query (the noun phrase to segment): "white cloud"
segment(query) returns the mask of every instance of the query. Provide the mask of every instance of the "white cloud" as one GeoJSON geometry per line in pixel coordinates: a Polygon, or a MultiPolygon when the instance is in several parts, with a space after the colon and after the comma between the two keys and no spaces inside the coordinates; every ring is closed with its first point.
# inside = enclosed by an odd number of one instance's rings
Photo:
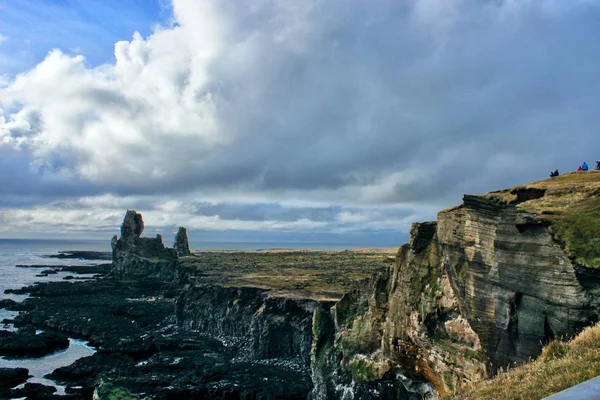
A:
{"type": "MultiPolygon", "coordinates": [[[[591,2],[512,0],[485,2],[470,0],[353,1],[325,0],[295,2],[262,0],[241,4],[203,0],[173,0],[173,24],[159,27],[147,38],[135,32],[131,40],[114,44],[115,62],[91,68],[82,56],[69,56],[59,49],[51,50],[41,63],[13,79],[0,79],[0,147],[28,155],[36,181],[50,176],[89,185],[89,196],[78,199],[77,207],[98,210],[113,223],[118,208],[147,204],[154,217],[190,223],[197,227],[220,229],[352,229],[407,223],[404,219],[373,214],[372,208],[402,203],[456,203],[463,192],[493,189],[542,176],[571,158],[590,158],[598,143],[597,94],[600,88],[597,70],[600,64],[594,39],[599,32],[596,22],[600,9],[591,2]],[[252,204],[274,202],[284,205],[359,207],[341,212],[335,226],[300,218],[287,222],[265,219],[264,223],[207,216],[191,217],[193,209],[178,215],[180,208],[192,207],[191,200],[252,204]],[[563,140],[566,131],[581,138],[576,141],[563,140]],[[561,154],[555,151],[557,142],[562,143],[561,154]]],[[[35,209],[36,223],[80,227],[78,210],[55,217],[51,207],[35,209]]],[[[101,227],[105,219],[91,219],[88,226],[101,227]]]]}

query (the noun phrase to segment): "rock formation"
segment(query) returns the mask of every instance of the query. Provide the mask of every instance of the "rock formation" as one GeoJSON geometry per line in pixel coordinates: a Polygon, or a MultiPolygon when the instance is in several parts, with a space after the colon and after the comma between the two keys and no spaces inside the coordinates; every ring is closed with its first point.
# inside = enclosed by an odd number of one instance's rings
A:
{"type": "Polygon", "coordinates": [[[186,256],[191,254],[189,246],[187,231],[185,227],[179,227],[179,228],[174,240],[174,245],[173,247],[179,257],[186,256]]]}
{"type": "Polygon", "coordinates": [[[142,215],[133,210],[128,210],[121,227],[121,237],[114,236],[111,242],[113,261],[110,276],[119,279],[149,277],[155,277],[170,281],[176,279],[177,273],[177,251],[165,247],[160,234],[153,238],[146,238],[140,237],[144,229],[142,215]]]}
{"type": "MultiPolygon", "coordinates": [[[[566,245],[572,242],[571,248],[589,248],[577,242],[582,236],[570,219],[578,207],[598,214],[598,184],[596,179],[593,184],[580,185],[568,183],[564,187],[520,188],[483,196],[465,195],[463,205],[440,212],[437,221],[412,225],[410,244],[400,247],[394,266],[347,294],[326,314],[319,316],[321,329],[315,331],[312,355],[313,399],[343,398],[347,391],[360,398],[375,398],[368,393],[381,392],[382,387],[403,387],[425,399],[447,394],[469,382],[484,379],[502,367],[517,364],[539,355],[543,344],[554,338],[571,336],[598,319],[600,312],[598,298],[598,270],[585,265],[596,262],[599,249],[591,250],[585,260],[575,251],[567,251],[566,245]],[[574,237],[557,237],[560,232],[568,232],[567,228],[575,232],[574,237]]],[[[399,389],[385,395],[389,398],[410,398],[399,389]]],[[[598,240],[597,231],[592,231],[591,242],[598,240]]],[[[575,218],[577,225],[587,222],[575,218]]]]}

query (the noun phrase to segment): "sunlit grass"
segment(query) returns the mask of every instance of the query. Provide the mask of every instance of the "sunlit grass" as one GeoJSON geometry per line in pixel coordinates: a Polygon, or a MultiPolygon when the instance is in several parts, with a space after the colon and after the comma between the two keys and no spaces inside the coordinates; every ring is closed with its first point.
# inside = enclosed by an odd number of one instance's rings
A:
{"type": "Polygon", "coordinates": [[[476,384],[457,394],[447,397],[447,399],[465,400],[469,399],[506,400],[538,400],[551,395],[600,375],[600,323],[582,331],[579,335],[569,342],[554,341],[547,345],[538,359],[522,366],[502,372],[492,379],[476,384]]]}

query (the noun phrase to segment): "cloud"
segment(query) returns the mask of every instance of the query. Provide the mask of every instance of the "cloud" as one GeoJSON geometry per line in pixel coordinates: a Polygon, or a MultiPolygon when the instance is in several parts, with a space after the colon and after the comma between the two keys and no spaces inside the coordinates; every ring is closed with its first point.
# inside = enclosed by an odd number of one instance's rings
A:
{"type": "MultiPolygon", "coordinates": [[[[20,169],[26,156],[31,190],[24,204],[43,198],[52,186],[73,197],[89,196],[100,200],[106,192],[119,199],[174,197],[190,208],[185,215],[199,227],[218,226],[224,229],[280,229],[344,229],[341,220],[368,229],[373,206],[391,213],[391,206],[412,207],[416,204],[442,206],[458,202],[462,193],[487,191],[546,176],[551,168],[568,169],[586,159],[593,160],[600,141],[597,134],[600,55],[594,38],[600,33],[600,6],[585,0],[536,2],[529,0],[493,1],[456,0],[364,1],[319,0],[308,2],[258,1],[250,3],[174,0],[172,22],[158,27],[149,35],[134,33],[132,39],[114,44],[114,62],[91,67],[83,57],[54,48],[41,63],[0,87],[0,145],[20,156],[20,169]]],[[[383,214],[374,219],[386,227],[383,214]]],[[[165,210],[172,218],[177,210],[165,210]]]]}

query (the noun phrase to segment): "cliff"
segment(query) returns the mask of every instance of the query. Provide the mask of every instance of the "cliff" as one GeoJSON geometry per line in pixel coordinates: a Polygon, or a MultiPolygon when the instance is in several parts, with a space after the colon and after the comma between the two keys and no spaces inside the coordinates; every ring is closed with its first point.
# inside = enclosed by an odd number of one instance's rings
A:
{"type": "Polygon", "coordinates": [[[348,294],[332,308],[328,315],[322,316],[332,328],[320,337],[313,353],[313,397],[319,398],[350,398],[348,393],[361,398],[377,398],[372,394],[386,388],[386,398],[435,398],[436,394],[445,395],[494,374],[499,368],[521,363],[540,354],[543,345],[554,338],[570,337],[598,319],[598,275],[600,200],[600,173],[591,172],[587,174],[575,174],[479,196],[464,195],[463,205],[439,212],[437,221],[412,225],[410,243],[400,247],[394,266],[348,294]]]}
{"type": "Polygon", "coordinates": [[[569,175],[483,195],[465,195],[462,205],[439,212],[436,221],[412,225],[410,242],[400,247],[390,265],[387,255],[373,252],[210,252],[185,255],[187,243],[175,246],[184,252],[164,248],[160,239],[139,238],[144,225],[134,212],[128,212],[120,239],[113,239],[113,276],[123,280],[144,276],[181,284],[175,310],[177,325],[185,332],[211,336],[239,349],[240,359],[284,365],[312,378],[311,399],[411,399],[438,398],[495,374],[498,369],[537,357],[546,343],[560,337],[571,337],[599,318],[600,268],[600,172],[569,175]]]}

